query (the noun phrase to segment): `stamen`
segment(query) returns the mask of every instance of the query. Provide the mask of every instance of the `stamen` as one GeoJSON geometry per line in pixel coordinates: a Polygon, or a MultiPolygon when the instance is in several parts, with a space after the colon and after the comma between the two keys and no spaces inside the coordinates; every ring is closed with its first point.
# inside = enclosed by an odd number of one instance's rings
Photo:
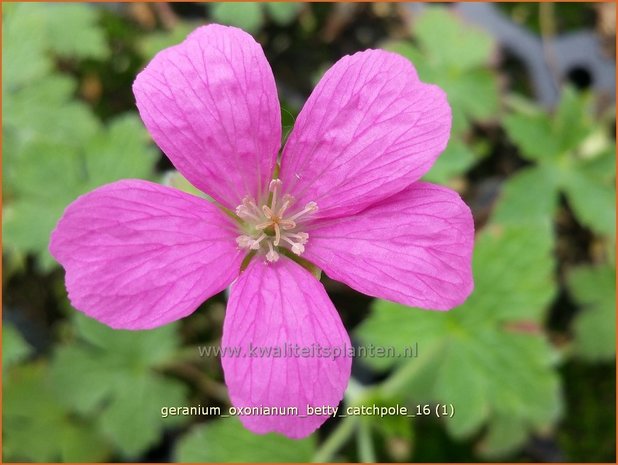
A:
{"type": "Polygon", "coordinates": [[[291,217],[287,219],[291,220],[295,220],[300,217],[308,213],[311,213],[317,211],[318,207],[316,203],[312,201],[306,204],[305,208],[301,211],[291,217]]]}
{"type": "Polygon", "coordinates": [[[255,229],[262,230],[267,228],[272,225],[273,225],[273,222],[270,220],[259,224],[255,226],[255,229]]]}
{"type": "Polygon", "coordinates": [[[283,219],[278,222],[282,229],[287,230],[288,230],[292,229],[296,227],[296,223],[292,220],[287,219],[283,219]]]}
{"type": "Polygon", "coordinates": [[[305,248],[302,244],[296,243],[292,246],[292,252],[299,256],[304,252],[305,248]]]}
{"type": "Polygon", "coordinates": [[[259,209],[253,198],[249,196],[245,196],[247,197],[244,197],[242,202],[244,206],[251,209],[257,213],[259,213],[259,209]]]}
{"type": "Polygon", "coordinates": [[[304,251],[305,249],[303,244],[294,242],[287,237],[284,236],[283,239],[287,242],[292,246],[291,251],[297,255],[301,255],[304,251]]]}
{"type": "Polygon", "coordinates": [[[282,183],[283,182],[279,179],[274,179],[270,182],[269,186],[269,190],[272,194],[272,197],[270,207],[274,212],[275,208],[277,201],[277,194],[281,187],[282,183]]]}
{"type": "Polygon", "coordinates": [[[237,243],[239,247],[244,248],[250,248],[254,240],[250,237],[246,235],[241,235],[236,238],[237,243]]]}
{"type": "Polygon", "coordinates": [[[307,233],[301,232],[299,233],[288,233],[287,236],[290,237],[297,239],[301,244],[303,244],[307,243],[309,236],[307,233]]]}
{"type": "Polygon", "coordinates": [[[240,218],[247,219],[249,218],[255,220],[259,220],[259,216],[260,212],[257,206],[252,198],[247,196],[242,199],[242,204],[236,208],[236,213],[240,218]]]}
{"type": "Polygon", "coordinates": [[[266,255],[267,260],[270,262],[275,262],[279,260],[279,255],[273,248],[272,243],[268,242],[269,251],[266,255]]]}
{"type": "Polygon", "coordinates": [[[246,219],[259,220],[259,218],[251,213],[247,208],[243,206],[239,206],[236,210],[236,215],[243,219],[246,219]]]}
{"type": "Polygon", "coordinates": [[[257,239],[253,241],[250,247],[253,250],[258,250],[260,246],[260,242],[267,237],[267,235],[263,233],[257,239]]]}
{"type": "Polygon", "coordinates": [[[291,195],[287,194],[283,196],[283,203],[280,209],[279,208],[278,216],[281,218],[286,210],[290,206],[294,199],[291,195]]]}
{"type": "Polygon", "coordinates": [[[297,255],[301,255],[304,251],[309,237],[307,233],[298,231],[299,223],[302,217],[318,210],[316,202],[308,202],[302,210],[286,217],[286,213],[294,203],[294,198],[288,194],[282,195],[282,182],[278,179],[273,179],[268,186],[270,198],[265,200],[262,195],[258,205],[251,196],[244,197],[241,204],[236,209],[236,214],[240,220],[242,234],[235,239],[240,248],[258,251],[267,262],[275,262],[279,260],[282,247],[297,255]]]}
{"type": "Polygon", "coordinates": [[[266,217],[267,218],[272,220],[275,215],[273,214],[273,210],[266,205],[262,205],[262,210],[264,214],[266,217]]]}

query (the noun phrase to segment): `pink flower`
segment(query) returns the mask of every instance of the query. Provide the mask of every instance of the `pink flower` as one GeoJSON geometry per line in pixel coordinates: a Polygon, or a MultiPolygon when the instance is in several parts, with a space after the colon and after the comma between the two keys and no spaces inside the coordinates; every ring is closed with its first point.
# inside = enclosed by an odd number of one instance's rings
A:
{"type": "MultiPolygon", "coordinates": [[[[196,29],[183,43],[160,52],[138,76],[133,87],[141,117],[157,143],[187,180],[216,200],[210,202],[175,189],[140,180],[126,180],[103,186],[69,204],[51,237],[50,252],[66,269],[66,287],[74,307],[112,328],[137,330],[158,327],[191,314],[202,302],[231,285],[221,344],[225,347],[273,347],[330,348],[351,346],[348,335],[322,284],[301,263],[311,262],[332,277],[365,294],[427,309],[447,310],[462,303],[472,290],[471,261],[473,226],[472,214],[456,192],[420,181],[447,144],[452,115],[443,90],[421,82],[409,61],[393,53],[373,49],[342,58],[324,76],[302,109],[277,165],[281,136],[280,109],[274,77],[260,45],[240,29],[212,25],[196,29]]],[[[274,431],[295,438],[307,436],[329,417],[303,415],[307,406],[337,406],[350,377],[351,357],[246,357],[221,357],[232,403],[237,407],[298,407],[300,416],[250,415],[240,417],[247,428],[259,434],[274,431]]]]}

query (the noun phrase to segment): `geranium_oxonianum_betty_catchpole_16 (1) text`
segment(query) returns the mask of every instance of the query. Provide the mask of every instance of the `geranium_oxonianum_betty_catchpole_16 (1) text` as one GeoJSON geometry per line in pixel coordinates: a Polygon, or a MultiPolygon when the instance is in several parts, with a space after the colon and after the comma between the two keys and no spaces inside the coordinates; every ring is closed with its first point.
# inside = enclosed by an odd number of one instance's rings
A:
{"type": "MultiPolygon", "coordinates": [[[[69,299],[76,309],[114,329],[141,330],[157,327],[190,315],[208,298],[230,287],[221,343],[223,347],[269,346],[332,347],[350,346],[349,337],[322,284],[310,270],[318,270],[366,295],[432,310],[448,310],[462,303],[473,290],[471,262],[475,228],[470,210],[457,193],[447,188],[420,181],[447,145],[451,126],[451,109],[441,88],[421,82],[411,62],[395,53],[370,49],[343,57],[326,72],[305,103],[282,150],[281,112],[274,76],[260,44],[239,28],[213,24],[196,28],[181,44],[160,51],[136,78],[133,87],[139,113],[150,134],[179,172],[209,199],[143,180],[123,180],[104,185],[82,196],[68,206],[51,235],[50,252],[64,268],[69,299]]],[[[232,404],[237,407],[297,407],[300,413],[309,405],[337,406],[349,382],[352,357],[312,357],[222,357],[223,373],[232,404]]],[[[313,433],[329,416],[244,415],[239,418],[254,433],[275,432],[298,439],[313,433]]]]}

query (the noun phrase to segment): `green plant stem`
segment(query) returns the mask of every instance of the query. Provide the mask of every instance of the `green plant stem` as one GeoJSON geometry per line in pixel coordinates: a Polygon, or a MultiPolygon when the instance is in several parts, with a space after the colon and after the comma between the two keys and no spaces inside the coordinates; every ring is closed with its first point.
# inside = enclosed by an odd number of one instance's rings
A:
{"type": "Polygon", "coordinates": [[[335,430],[322,444],[314,456],[312,461],[315,463],[322,463],[331,461],[332,458],[349,439],[353,434],[355,432],[359,416],[349,416],[345,418],[344,417],[335,430]]]}
{"type": "Polygon", "coordinates": [[[357,440],[358,454],[361,462],[366,463],[376,463],[376,456],[373,441],[371,434],[371,426],[369,422],[361,419],[357,432],[357,440]]]}
{"type": "Polygon", "coordinates": [[[190,346],[182,347],[176,351],[174,356],[170,358],[170,360],[162,364],[163,368],[164,367],[177,364],[180,362],[197,362],[202,361],[203,358],[200,356],[199,347],[198,345],[194,345],[190,346]]]}
{"type": "Polygon", "coordinates": [[[207,376],[201,369],[189,363],[181,363],[173,365],[167,366],[163,369],[167,372],[174,374],[188,380],[198,389],[203,393],[225,404],[230,405],[231,403],[228,395],[228,391],[225,385],[221,384],[207,376]]]}
{"type": "MultiPolygon", "coordinates": [[[[344,418],[331,435],[323,443],[314,456],[313,462],[320,463],[330,461],[334,455],[349,439],[353,433],[358,432],[358,446],[359,456],[363,462],[375,462],[375,453],[370,432],[370,426],[367,422],[359,421],[360,417],[356,416],[349,416],[344,418]]],[[[434,360],[434,355],[442,348],[442,344],[436,344],[423,353],[421,358],[410,361],[401,367],[382,383],[376,387],[378,393],[387,397],[394,397],[403,390],[422,368],[426,366],[434,360]]],[[[353,404],[363,404],[356,399],[349,402],[353,404]]],[[[360,397],[367,398],[368,392],[364,392],[360,397]]]]}
{"type": "Polygon", "coordinates": [[[541,33],[543,50],[547,64],[556,85],[559,86],[561,82],[560,75],[558,71],[556,54],[552,42],[556,34],[555,8],[553,3],[548,2],[539,4],[539,18],[541,33]]]}

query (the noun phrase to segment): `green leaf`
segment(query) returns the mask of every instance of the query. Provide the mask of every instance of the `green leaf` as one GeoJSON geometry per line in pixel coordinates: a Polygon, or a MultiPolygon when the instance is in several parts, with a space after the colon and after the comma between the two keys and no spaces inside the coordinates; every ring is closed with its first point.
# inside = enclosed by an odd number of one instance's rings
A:
{"type": "Polygon", "coordinates": [[[475,290],[465,304],[447,315],[464,320],[471,328],[477,325],[527,321],[539,322],[543,319],[546,308],[552,301],[556,291],[556,285],[553,273],[554,267],[552,227],[547,220],[530,221],[509,225],[492,224],[477,236],[473,262],[475,290]]]}
{"type": "Polygon", "coordinates": [[[300,440],[293,440],[271,433],[264,435],[257,435],[245,429],[236,417],[230,417],[210,422],[195,427],[179,441],[176,452],[176,461],[181,462],[206,463],[211,462],[294,462],[300,463],[311,461],[315,447],[314,436],[300,440]]]}
{"type": "Polygon", "coordinates": [[[71,423],[66,426],[60,445],[61,449],[61,456],[64,462],[80,463],[100,462],[105,460],[109,460],[110,451],[107,442],[103,440],[99,431],[90,424],[78,423],[71,423]]]}
{"type": "Polygon", "coordinates": [[[570,205],[579,221],[584,225],[596,232],[611,236],[615,235],[616,206],[615,195],[615,187],[613,177],[615,166],[615,152],[611,151],[616,147],[612,144],[609,150],[605,150],[591,159],[564,159],[558,168],[561,177],[560,182],[570,205]]]}
{"type": "Polygon", "coordinates": [[[64,406],[82,414],[92,414],[110,394],[116,384],[122,381],[117,379],[114,364],[109,363],[109,373],[103,370],[101,360],[94,354],[78,346],[64,346],[58,348],[54,355],[51,370],[53,383],[52,387],[64,406]]]}
{"type": "MultiPolygon", "coordinates": [[[[473,264],[476,288],[465,304],[448,312],[423,311],[384,301],[375,301],[371,315],[357,329],[356,334],[366,344],[393,346],[402,352],[406,345],[418,343],[419,358],[402,363],[401,359],[393,359],[394,369],[393,378],[421,361],[427,368],[416,372],[409,382],[400,385],[398,391],[389,394],[410,396],[415,402],[437,401],[454,405],[455,416],[444,420],[448,431],[455,437],[469,437],[495,416],[511,417],[519,425],[516,436],[520,444],[530,431],[547,426],[559,416],[561,409],[559,378],[554,367],[556,356],[540,330],[547,309],[555,294],[552,232],[548,222],[537,221],[523,224],[491,225],[479,233],[476,241],[473,264]],[[425,378],[422,383],[416,382],[416,376],[425,378]]],[[[370,360],[366,362],[378,367],[384,367],[384,360],[370,360]]]]}
{"type": "Polygon", "coordinates": [[[584,93],[578,93],[572,86],[568,86],[562,89],[561,98],[554,117],[553,124],[554,133],[561,152],[574,149],[581,144],[590,131],[591,127],[593,123],[591,115],[591,103],[590,94],[584,93]]]}
{"type": "Polygon", "coordinates": [[[420,74],[428,73],[430,68],[422,52],[410,42],[406,41],[399,40],[395,41],[388,41],[382,44],[383,49],[400,54],[410,60],[420,74]]]}
{"type": "Polygon", "coordinates": [[[575,161],[579,158],[588,159],[594,158],[595,154],[607,149],[610,140],[607,134],[607,129],[600,127],[593,117],[591,95],[577,92],[571,87],[567,86],[562,91],[560,101],[553,115],[549,114],[523,98],[513,97],[509,100],[512,111],[504,120],[506,130],[510,138],[520,149],[523,156],[532,160],[547,162],[555,165],[560,163],[565,164],[566,160],[575,161]]]}
{"type": "Polygon", "coordinates": [[[302,4],[293,2],[266,2],[264,5],[269,16],[275,23],[281,26],[286,26],[292,23],[299,13],[302,8],[302,4]]]}
{"type": "Polygon", "coordinates": [[[92,319],[77,313],[75,317],[76,330],[79,337],[90,344],[107,352],[107,356],[111,356],[116,359],[127,369],[154,367],[167,363],[173,358],[180,343],[177,323],[165,325],[155,329],[137,331],[119,330],[112,329],[92,319]]]}
{"type": "Polygon", "coordinates": [[[563,185],[570,206],[581,223],[599,233],[613,236],[615,235],[616,215],[616,208],[615,191],[612,185],[603,185],[596,180],[584,175],[573,173],[563,185]]]}
{"type": "Polygon", "coordinates": [[[3,451],[4,459],[12,461],[56,462],[60,461],[83,462],[103,461],[109,457],[109,450],[107,445],[89,424],[69,413],[58,400],[51,388],[46,364],[40,363],[15,367],[10,373],[11,381],[3,386],[3,418],[4,434],[3,451]]]}
{"type": "Polygon", "coordinates": [[[424,79],[425,81],[437,84],[446,91],[453,113],[453,133],[459,133],[466,132],[471,121],[484,121],[488,120],[497,113],[499,106],[498,84],[495,74],[491,71],[486,69],[470,70],[464,74],[450,75],[442,72],[433,79],[424,79]]]}
{"type": "Polygon", "coordinates": [[[187,193],[200,197],[212,200],[208,195],[198,189],[194,186],[179,172],[175,170],[170,170],[164,174],[161,183],[165,185],[169,186],[187,193]]]}
{"type": "Polygon", "coordinates": [[[8,123],[16,126],[20,126],[28,122],[28,117],[33,116],[29,110],[42,103],[56,107],[61,107],[64,103],[71,98],[75,91],[77,86],[75,81],[72,77],[60,74],[51,74],[42,79],[21,88],[17,91],[7,94],[8,100],[3,100],[3,110],[8,118],[3,118],[3,125],[8,123]]]}
{"type": "Polygon", "coordinates": [[[97,24],[98,12],[92,5],[31,3],[12,6],[6,9],[3,19],[3,126],[4,150],[3,164],[5,203],[3,209],[3,236],[9,256],[24,256],[32,251],[40,255],[38,265],[45,270],[54,264],[47,250],[49,234],[66,205],[77,195],[84,193],[82,157],[80,153],[100,129],[100,123],[85,104],[72,99],[76,85],[72,78],[53,73],[52,55],[60,55],[67,58],[102,58],[108,55],[104,32],[97,24]]]}
{"type": "Polygon", "coordinates": [[[53,68],[50,52],[64,57],[75,58],[104,58],[108,53],[104,32],[97,24],[98,12],[92,5],[80,4],[21,3],[3,11],[3,95],[22,86],[33,82],[49,73],[53,68]]]}
{"type": "Polygon", "coordinates": [[[538,163],[537,168],[528,168],[517,174],[506,183],[502,197],[496,208],[496,218],[500,221],[517,221],[531,215],[536,217],[553,215],[557,204],[556,199],[559,192],[564,193],[573,212],[581,223],[595,232],[609,236],[615,236],[615,145],[605,125],[593,120],[591,116],[589,95],[579,94],[567,86],[563,91],[556,113],[551,118],[539,110],[516,99],[511,99],[515,112],[506,117],[504,122],[508,135],[519,148],[523,156],[538,163]]]}
{"type": "Polygon", "coordinates": [[[43,270],[47,270],[54,266],[55,262],[47,250],[50,235],[65,207],[74,198],[64,195],[60,198],[50,199],[47,203],[39,197],[33,197],[21,198],[3,207],[3,229],[2,234],[6,252],[16,254],[34,252],[39,255],[39,265],[43,270]]]}
{"type": "Polygon", "coordinates": [[[7,322],[4,322],[2,329],[2,364],[3,376],[8,368],[26,359],[31,354],[32,350],[29,344],[25,340],[15,327],[7,322]]]}
{"type": "Polygon", "coordinates": [[[551,122],[548,116],[542,112],[538,112],[533,114],[517,113],[512,113],[504,118],[504,126],[510,139],[518,146],[523,156],[531,160],[542,160],[556,157],[560,151],[559,142],[554,136],[551,129],[551,122]]]}
{"type": "MultiPolygon", "coordinates": [[[[581,160],[577,167],[579,172],[590,178],[595,179],[600,183],[604,185],[612,184],[615,177],[616,167],[616,146],[614,142],[610,143],[605,128],[601,128],[602,132],[601,136],[602,140],[589,145],[587,140],[580,147],[578,151],[581,160]]],[[[592,134],[592,139],[599,139],[597,130],[596,134],[592,134]]]]}
{"type": "Polygon", "coordinates": [[[104,184],[124,178],[136,178],[147,179],[152,177],[154,165],[158,157],[158,153],[152,145],[150,136],[139,117],[131,112],[118,117],[111,121],[107,128],[94,136],[89,142],[85,155],[85,167],[88,177],[88,188],[94,188],[104,184]]]}
{"type": "Polygon", "coordinates": [[[46,53],[45,42],[45,18],[36,13],[39,7],[37,4],[17,3],[3,8],[2,23],[2,78],[3,98],[11,91],[24,83],[31,82],[48,73],[52,68],[52,62],[46,53]]]}
{"type": "Polygon", "coordinates": [[[145,59],[148,60],[152,59],[157,53],[164,49],[180,43],[198,26],[198,24],[187,22],[178,22],[174,27],[174,28],[168,31],[162,31],[149,34],[138,44],[140,52],[145,59]]]}
{"type": "MultiPolygon", "coordinates": [[[[59,75],[52,75],[27,86],[12,94],[9,100],[3,103],[3,135],[10,131],[16,139],[18,152],[31,143],[45,143],[71,147],[80,147],[99,130],[100,125],[90,109],[84,103],[69,100],[75,89],[75,82],[70,78],[59,75]]],[[[11,153],[10,157],[17,157],[20,153],[11,153]]]]}
{"type": "Polygon", "coordinates": [[[418,43],[418,48],[407,41],[393,41],[383,44],[384,48],[400,54],[409,59],[415,67],[422,81],[438,85],[446,92],[453,116],[453,134],[460,134],[468,131],[473,121],[486,121],[495,116],[499,108],[499,97],[497,77],[490,65],[490,61],[495,45],[491,37],[473,27],[464,23],[441,7],[428,7],[415,23],[413,34],[418,43]]]}
{"type": "Polygon", "coordinates": [[[428,7],[414,23],[414,33],[422,48],[433,61],[446,68],[452,68],[463,71],[486,65],[494,52],[494,42],[488,34],[481,30],[466,24],[442,7],[428,7]]]}
{"type": "Polygon", "coordinates": [[[456,406],[456,415],[449,419],[447,426],[452,435],[457,438],[466,437],[479,429],[483,422],[487,420],[490,413],[490,404],[486,393],[489,387],[485,378],[477,376],[469,376],[468,372],[470,361],[477,358],[474,344],[458,344],[454,339],[451,343],[447,343],[447,351],[444,357],[444,361],[438,368],[437,380],[435,382],[435,393],[438,398],[456,406]],[[465,389],[461,389],[462,385],[461,379],[465,379],[470,384],[465,389]]]}
{"type": "Polygon", "coordinates": [[[210,14],[214,20],[220,23],[228,25],[236,26],[250,33],[257,33],[263,24],[263,14],[262,5],[258,2],[222,2],[220,3],[214,3],[210,5],[210,14]]]}
{"type": "Polygon", "coordinates": [[[163,407],[187,404],[185,386],[177,381],[163,377],[154,370],[173,359],[179,346],[178,325],[174,324],[148,331],[132,331],[114,330],[76,312],[75,319],[76,338],[73,343],[57,349],[52,362],[52,388],[66,406],[82,414],[96,414],[97,421],[102,431],[109,440],[124,456],[135,457],[156,443],[164,428],[185,421],[188,417],[175,417],[171,419],[163,419],[160,412],[163,407]]]}
{"type": "Polygon", "coordinates": [[[175,381],[168,380],[159,376],[145,375],[140,377],[128,376],[122,387],[117,389],[113,398],[100,415],[99,419],[101,429],[124,455],[128,457],[135,457],[158,442],[163,430],[167,426],[176,424],[188,417],[173,417],[167,422],[161,416],[161,408],[171,406],[187,405],[185,386],[175,381]]]}
{"type": "Polygon", "coordinates": [[[103,59],[109,54],[103,29],[98,24],[98,12],[94,5],[75,3],[69,4],[42,4],[43,8],[42,13],[46,15],[47,27],[47,46],[58,55],[69,57],[103,59]]]}
{"type": "Polygon", "coordinates": [[[482,441],[479,449],[481,454],[486,457],[496,459],[504,456],[513,452],[527,439],[525,424],[520,420],[501,415],[496,415],[489,420],[489,431],[482,441]]]}
{"type": "Polygon", "coordinates": [[[519,224],[527,222],[539,222],[552,217],[558,198],[558,182],[556,173],[549,167],[542,166],[524,168],[506,181],[504,183],[493,213],[492,221],[501,224],[519,224]]]}
{"type": "Polygon", "coordinates": [[[616,289],[616,270],[608,265],[598,267],[580,267],[571,271],[568,276],[568,287],[573,297],[581,307],[580,313],[576,318],[574,325],[575,337],[575,348],[578,355],[585,359],[593,361],[611,360],[615,357],[616,337],[616,299],[615,295],[616,289]]]}
{"type": "MultiPolygon", "coordinates": [[[[3,208],[3,239],[9,252],[34,252],[39,254],[41,266],[45,269],[54,263],[47,250],[50,234],[65,208],[78,196],[98,186],[124,178],[151,178],[158,154],[151,144],[150,137],[137,117],[132,114],[118,117],[110,122],[108,126],[95,132],[79,147],[41,136],[25,142],[19,153],[12,155],[6,167],[8,172],[7,187],[15,196],[3,208]]],[[[34,131],[37,136],[43,128],[34,131]]],[[[73,144],[80,139],[71,139],[73,144]]]]}
{"type": "Polygon", "coordinates": [[[474,164],[478,157],[473,151],[458,138],[452,138],[444,152],[439,157],[428,173],[424,177],[425,180],[440,184],[448,184],[454,178],[462,175],[474,164]]]}

